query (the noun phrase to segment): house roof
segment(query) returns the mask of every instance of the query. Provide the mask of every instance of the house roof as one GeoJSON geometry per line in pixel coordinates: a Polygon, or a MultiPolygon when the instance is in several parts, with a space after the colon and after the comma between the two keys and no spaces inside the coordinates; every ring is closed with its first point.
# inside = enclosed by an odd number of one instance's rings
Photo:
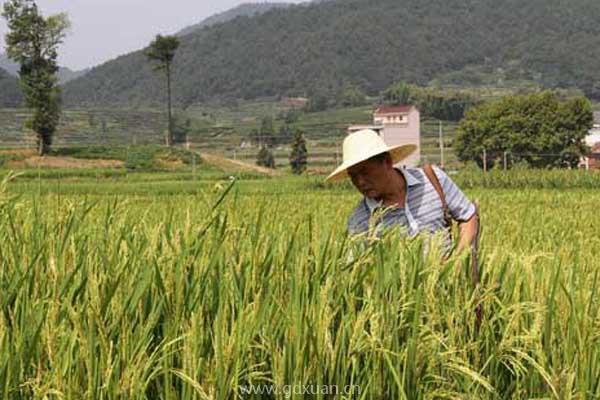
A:
{"type": "Polygon", "coordinates": [[[382,106],[377,108],[374,113],[377,114],[388,114],[407,113],[415,106],[409,105],[401,105],[399,106],[382,106]]]}

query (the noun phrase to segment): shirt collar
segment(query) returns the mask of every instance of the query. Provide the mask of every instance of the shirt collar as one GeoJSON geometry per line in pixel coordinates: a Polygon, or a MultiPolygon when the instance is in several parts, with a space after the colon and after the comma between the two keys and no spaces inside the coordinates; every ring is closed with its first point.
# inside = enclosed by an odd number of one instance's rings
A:
{"type": "MultiPolygon", "coordinates": [[[[395,168],[405,179],[409,188],[413,186],[418,185],[422,182],[411,174],[412,173],[407,172],[405,168],[401,167],[399,168],[395,168]]],[[[365,197],[365,202],[371,214],[378,208],[382,207],[382,201],[378,201],[372,198],[365,197]]]]}

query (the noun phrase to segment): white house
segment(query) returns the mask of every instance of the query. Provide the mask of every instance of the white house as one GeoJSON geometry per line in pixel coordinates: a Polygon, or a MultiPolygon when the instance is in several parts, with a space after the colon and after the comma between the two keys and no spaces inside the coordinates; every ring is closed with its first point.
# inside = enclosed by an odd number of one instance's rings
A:
{"type": "Polygon", "coordinates": [[[383,106],[376,109],[373,114],[373,125],[353,125],[348,128],[349,133],[365,129],[372,129],[379,133],[388,146],[412,144],[417,145],[417,150],[400,164],[406,166],[413,167],[418,165],[420,161],[420,112],[415,106],[409,105],[401,106],[383,106]]]}
{"type": "Polygon", "coordinates": [[[587,156],[582,158],[579,166],[588,169],[596,169],[600,168],[600,111],[596,111],[594,114],[594,123],[592,128],[589,132],[585,139],[586,145],[591,148],[591,153],[587,156]]]}

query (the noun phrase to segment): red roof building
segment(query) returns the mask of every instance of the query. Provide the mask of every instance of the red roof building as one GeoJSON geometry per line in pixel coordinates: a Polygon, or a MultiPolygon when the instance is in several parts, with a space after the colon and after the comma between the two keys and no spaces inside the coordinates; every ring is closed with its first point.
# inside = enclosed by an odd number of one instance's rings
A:
{"type": "Polygon", "coordinates": [[[409,105],[402,105],[398,106],[382,106],[374,110],[373,115],[373,125],[355,125],[348,128],[349,133],[365,129],[371,129],[376,131],[383,138],[387,145],[391,146],[412,144],[417,146],[417,150],[406,159],[401,162],[402,165],[414,167],[420,163],[420,112],[415,106],[409,105]]]}

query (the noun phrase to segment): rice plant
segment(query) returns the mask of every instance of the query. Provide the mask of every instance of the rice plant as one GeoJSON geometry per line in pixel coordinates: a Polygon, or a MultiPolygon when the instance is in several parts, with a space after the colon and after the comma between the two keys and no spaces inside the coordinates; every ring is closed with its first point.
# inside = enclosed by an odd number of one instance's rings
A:
{"type": "MultiPolygon", "coordinates": [[[[357,199],[352,192],[302,189],[265,195],[232,183],[214,184],[184,195],[93,195],[11,191],[12,182],[3,182],[0,199],[0,397],[10,399],[204,399],[288,398],[433,399],[579,399],[600,397],[600,322],[597,296],[600,244],[593,222],[600,195],[590,190],[471,190],[468,194],[480,200],[483,209],[482,282],[477,289],[470,284],[468,256],[458,256],[442,264],[427,238],[405,239],[393,231],[367,243],[345,235],[345,219],[357,199]],[[324,391],[308,394],[281,389],[295,387],[341,388],[334,397],[324,391]],[[480,329],[475,324],[474,311],[481,303],[485,314],[480,329]],[[248,393],[249,388],[279,387],[275,393],[248,393]],[[346,385],[356,389],[351,393],[340,392],[346,385]]],[[[277,187],[278,181],[263,180],[255,185],[277,187]]]]}

